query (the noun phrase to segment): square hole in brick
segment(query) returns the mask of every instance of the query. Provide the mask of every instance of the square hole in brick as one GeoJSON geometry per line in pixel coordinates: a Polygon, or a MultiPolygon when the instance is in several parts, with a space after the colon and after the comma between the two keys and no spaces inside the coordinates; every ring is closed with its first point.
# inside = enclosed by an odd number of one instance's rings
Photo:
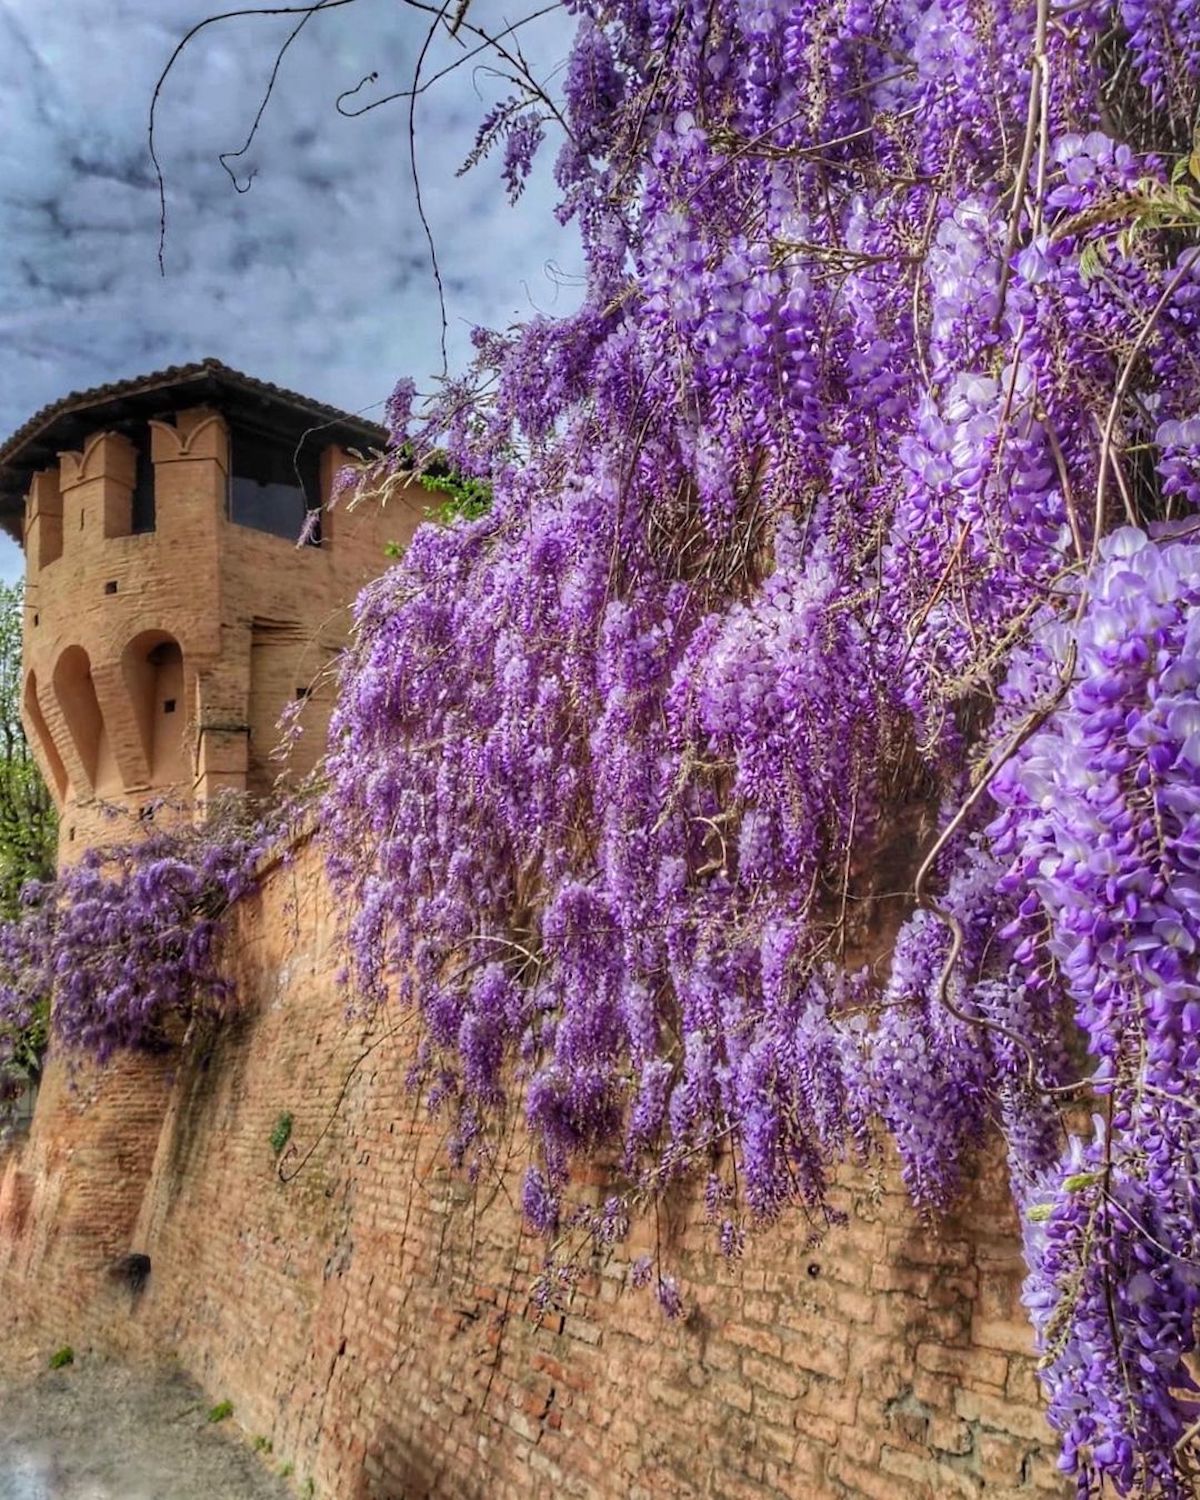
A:
{"type": "Polygon", "coordinates": [[[164,699],[163,706],[163,712],[166,714],[174,713],[176,709],[176,701],[174,698],[164,699]]]}
{"type": "Polygon", "coordinates": [[[105,595],[115,595],[118,591],[118,583],[114,579],[105,583],[104,589],[105,595]]]}

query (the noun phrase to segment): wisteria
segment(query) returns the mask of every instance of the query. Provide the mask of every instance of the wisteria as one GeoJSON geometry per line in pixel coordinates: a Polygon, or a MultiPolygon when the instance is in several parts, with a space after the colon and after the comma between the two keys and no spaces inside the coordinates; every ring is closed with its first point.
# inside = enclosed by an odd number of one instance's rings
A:
{"type": "MultiPolygon", "coordinates": [[[[578,224],[588,281],[578,312],[476,337],[477,365],[422,409],[406,384],[390,409],[396,451],[368,477],[380,491],[435,451],[491,500],[454,524],[421,529],[402,563],[364,593],[332,733],[324,824],[333,876],[346,895],[355,1002],[411,1006],[422,1022],[413,1082],[448,1120],[452,1156],[476,1176],[498,1171],[516,1118],[528,1147],[522,1212],[547,1242],[547,1286],[576,1233],[607,1244],[681,1176],[696,1177],[720,1249],[789,1211],[815,1236],[836,1218],[829,1191],[837,1165],[894,1141],[914,1202],[931,1216],[953,1203],[987,1134],[1002,1136],[1029,1256],[1028,1300],[1050,1409],[1081,1493],[1191,1495],[1200,1407],[1189,1370],[1200,1284],[1200,515],[1200,204],[1192,133],[1200,100],[1200,20],[1193,0],[1091,0],[1051,12],[1044,0],[576,1],[577,39],[553,100],[540,86],[506,101],[479,136],[504,135],[510,194],[557,129],[560,217],[578,224]],[[582,1159],[601,1160],[613,1179],[603,1207],[574,1183],[582,1159]]],[[[658,1255],[633,1267],[672,1317],[687,1311],[670,1267],[658,1255]]]]}
{"type": "Polygon", "coordinates": [[[197,826],[170,807],[158,808],[159,819],[129,832],[127,819],[114,810],[113,837],[62,868],[54,881],[25,885],[20,916],[0,926],[0,1088],[11,1100],[21,1079],[35,1074],[48,1041],[70,1057],[86,1056],[103,1062],[119,1049],[160,1050],[179,1040],[192,1017],[223,1012],[232,996],[221,970],[215,944],[224,911],[254,887],[257,868],[271,844],[269,828],[234,799],[213,808],[206,822],[197,826]]]}

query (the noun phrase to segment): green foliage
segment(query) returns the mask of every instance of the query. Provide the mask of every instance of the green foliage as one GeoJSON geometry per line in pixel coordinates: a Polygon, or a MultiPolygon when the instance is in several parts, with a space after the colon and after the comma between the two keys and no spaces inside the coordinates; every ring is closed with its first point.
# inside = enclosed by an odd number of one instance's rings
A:
{"type": "MultiPolygon", "coordinates": [[[[397,475],[416,480],[426,490],[446,497],[440,504],[427,510],[428,518],[438,524],[448,525],[457,520],[473,520],[487,513],[493,504],[493,490],[490,481],[467,477],[453,468],[444,454],[439,451],[428,456],[419,468],[413,467],[414,459],[411,447],[405,443],[400,449],[397,475]]],[[[392,542],[388,549],[389,556],[400,556],[402,549],[392,542]]]]}
{"type": "Polygon", "coordinates": [[[259,1434],[255,1437],[253,1443],[254,1451],[261,1453],[271,1453],[273,1449],[272,1441],[264,1435],[259,1434]]]}
{"type": "Polygon", "coordinates": [[[69,1345],[64,1345],[54,1352],[50,1357],[48,1362],[51,1369],[57,1370],[73,1364],[75,1359],[73,1348],[69,1345]]]}
{"type": "Polygon", "coordinates": [[[206,1420],[212,1424],[220,1423],[232,1416],[234,1408],[230,1401],[224,1400],[214,1406],[208,1411],[206,1420]]]}
{"type": "Polygon", "coordinates": [[[54,871],[57,822],[53,804],[24,733],[21,720],[23,585],[0,583],[0,918],[16,914],[21,888],[30,879],[48,879],[54,871]]]}
{"type": "MultiPolygon", "coordinates": [[[[375,502],[385,507],[389,498],[395,491],[415,483],[432,493],[444,497],[440,504],[427,508],[426,518],[435,524],[447,526],[461,520],[475,520],[490,511],[493,503],[493,488],[490,480],[468,477],[454,469],[444,454],[437,450],[418,463],[411,445],[405,442],[381,466],[378,454],[374,465],[362,459],[357,466],[360,476],[371,476],[370,493],[375,502]]],[[[385,556],[394,560],[402,556],[404,549],[398,542],[390,541],[384,546],[385,556]]]]}
{"type": "Polygon", "coordinates": [[[442,503],[428,510],[430,519],[440,524],[448,525],[457,520],[474,520],[487,513],[493,503],[493,490],[489,481],[464,477],[452,470],[435,464],[419,476],[424,489],[446,496],[442,503]]]}
{"type": "Polygon", "coordinates": [[[283,1112],[278,1117],[269,1136],[269,1140],[273,1154],[278,1157],[286,1146],[291,1136],[294,1122],[293,1115],[289,1112],[283,1112]]]}
{"type": "Polygon", "coordinates": [[[1134,256],[1140,241],[1152,233],[1194,235],[1200,228],[1200,196],[1196,193],[1200,177],[1200,147],[1176,163],[1169,185],[1150,177],[1136,183],[1129,191],[1116,195],[1066,221],[1057,233],[1061,235],[1100,231],[1089,236],[1080,253],[1080,271],[1086,283],[1104,275],[1115,253],[1124,261],[1134,256]]]}
{"type": "Polygon", "coordinates": [[[48,996],[33,1007],[31,1020],[12,1036],[5,1067],[20,1079],[35,1084],[40,1081],[42,1064],[49,1038],[50,1012],[48,996]]]}
{"type": "MultiPolygon", "coordinates": [[[[21,718],[22,669],[23,585],[0,583],[0,922],[15,917],[20,909],[20,893],[26,882],[50,880],[54,873],[57,821],[54,806],[23,730],[21,718]]],[[[33,1006],[32,1019],[15,1034],[2,1038],[5,1060],[2,1071],[16,1081],[18,1093],[25,1082],[38,1083],[48,1039],[49,997],[33,1006]]],[[[4,1093],[5,1078],[0,1077],[0,1096],[4,1093]]]]}

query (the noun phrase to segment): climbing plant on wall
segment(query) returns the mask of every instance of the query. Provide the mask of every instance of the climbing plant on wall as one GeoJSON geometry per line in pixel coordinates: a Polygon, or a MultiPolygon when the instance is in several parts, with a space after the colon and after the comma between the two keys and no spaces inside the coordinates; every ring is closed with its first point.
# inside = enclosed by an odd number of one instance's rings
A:
{"type": "Polygon", "coordinates": [[[119,1049],[160,1050],[178,1041],[191,1020],[202,1015],[221,1016],[231,1001],[231,989],[219,965],[216,945],[226,911],[255,886],[257,871],[280,828],[276,818],[238,797],[215,803],[202,823],[165,806],[131,830],[124,810],[114,811],[112,842],[91,849],[52,878],[28,881],[22,888],[19,913],[0,923],[0,1082],[11,1082],[0,1094],[0,1117],[13,1096],[12,1082],[36,1075],[47,1043],[70,1055],[104,1061],[119,1049]]]}
{"type": "MultiPolygon", "coordinates": [[[[529,1127],[523,1210],[554,1256],[571,1228],[611,1239],[683,1174],[701,1177],[716,1240],[735,1255],[747,1231],[794,1210],[819,1230],[833,1166],[891,1135],[916,1204],[934,1215],[959,1193],[971,1151],[991,1127],[1002,1132],[1027,1245],[1029,1304],[1052,1418],[1081,1492],[1192,1494],[1197,1410],[1189,1371],[1200,1283],[1200,291],[1199,12],[1194,0],[984,0],[580,1],[567,69],[544,88],[514,68],[515,94],[482,125],[478,149],[498,148],[514,198],[543,140],[556,139],[560,217],[578,224],[588,281],[578,312],[476,337],[477,363],[426,409],[402,385],[390,412],[398,453],[444,447],[457,473],[491,486],[486,513],[419,532],[403,562],[364,594],[333,731],[326,825],[332,872],[354,902],[349,937],[360,996],[414,1007],[422,1022],[415,1082],[451,1123],[452,1155],[488,1174],[513,1110],[529,1127]],[[911,907],[882,981],[855,956],[890,826],[927,829],[903,876],[911,907]],[[578,1159],[615,1148],[622,1166],[599,1212],[571,1196],[578,1159]]],[[[667,1266],[652,1270],[668,1314],[682,1309],[667,1266]]]]}

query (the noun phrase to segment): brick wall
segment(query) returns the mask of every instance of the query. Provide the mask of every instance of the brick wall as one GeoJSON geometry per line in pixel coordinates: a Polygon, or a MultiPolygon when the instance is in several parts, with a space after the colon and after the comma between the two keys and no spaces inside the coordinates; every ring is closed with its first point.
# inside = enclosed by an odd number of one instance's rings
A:
{"type": "Polygon", "coordinates": [[[172,1083],[174,1060],[169,1056],[120,1056],[101,1072],[85,1066],[72,1070],[52,1058],[43,1080],[28,1140],[0,1155],[0,1301],[6,1333],[29,1326],[39,1333],[92,1326],[96,1289],[103,1288],[112,1262],[127,1252],[141,1208],[172,1083]]]}
{"type": "MultiPolygon", "coordinates": [[[[919,1226],[891,1173],[848,1175],[840,1191],[851,1222],[813,1247],[798,1213],[753,1240],[743,1261],[722,1261],[691,1197],[669,1203],[660,1230],[690,1313],[683,1323],[667,1324],[648,1294],[627,1287],[628,1261],[647,1247],[644,1234],[604,1263],[590,1261],[565,1309],[538,1319],[527,1302],[540,1244],[520,1229],[515,1167],[473,1189],[445,1168],[441,1126],[424,1118],[402,1087],[411,1041],[402,1016],[375,1028],[347,1019],[335,983],[335,917],[313,848],[302,849],[238,915],[227,946],[241,1008],[218,1034],[191,1036],[166,1078],[148,1063],[138,1151],[126,1149],[138,1205],[122,1247],[91,1225],[81,1178],[94,1175],[139,1087],[130,1072],[114,1074],[123,1106],[107,1091],[38,1114],[81,1133],[38,1149],[59,1152],[56,1180],[30,1160],[22,1183],[0,1161],[0,1296],[8,1308],[29,1304],[30,1327],[44,1345],[92,1343],[144,1358],[177,1355],[252,1436],[263,1435],[317,1495],[346,1500],[569,1496],[924,1500],[958,1496],[1005,1500],[1063,1493],[1038,1403],[1028,1334],[1018,1301],[1021,1266],[997,1160],[984,1162],[971,1203],[936,1233],[919,1226]],[[141,1295],[96,1270],[99,1259],[122,1248],[148,1252],[153,1270],[141,1295]],[[284,1112],[295,1119],[280,1182],[269,1136],[284,1112]],[[63,1193],[75,1194],[71,1216],[59,1217],[63,1193]]],[[[109,1229],[122,1214],[94,1199],[109,1229]]]]}

